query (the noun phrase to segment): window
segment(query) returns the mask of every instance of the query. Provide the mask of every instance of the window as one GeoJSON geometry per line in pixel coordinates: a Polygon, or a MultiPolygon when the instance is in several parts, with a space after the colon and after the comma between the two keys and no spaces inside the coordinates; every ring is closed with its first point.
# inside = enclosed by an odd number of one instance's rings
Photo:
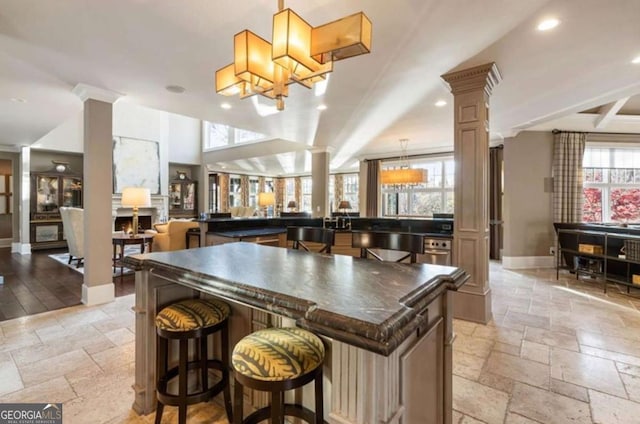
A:
{"type": "Polygon", "coordinates": [[[284,187],[284,207],[287,208],[290,201],[294,201],[297,202],[295,194],[295,178],[285,178],[284,187]]]}
{"type": "Polygon", "coordinates": [[[229,175],[229,207],[242,206],[241,183],[241,179],[239,175],[229,175]]]}
{"type": "Polygon", "coordinates": [[[583,159],[583,191],[584,195],[583,210],[583,222],[640,222],[640,148],[626,147],[605,148],[597,147],[586,147],[583,159]]]}
{"type": "Polygon", "coordinates": [[[299,210],[305,212],[313,212],[312,205],[312,177],[302,177],[301,180],[301,194],[302,198],[301,201],[301,205],[299,206],[299,210]]]}
{"type": "Polygon", "coordinates": [[[347,174],[343,176],[343,200],[349,201],[351,206],[350,212],[359,212],[359,174],[347,174]]]}
{"type": "MultiPolygon", "coordinates": [[[[454,213],[454,187],[455,167],[453,157],[441,157],[439,158],[424,158],[410,160],[411,168],[425,169],[427,173],[427,182],[410,186],[391,187],[387,186],[382,186],[382,216],[431,216],[435,213],[454,213]]],[[[382,164],[382,169],[393,169],[399,167],[401,163],[389,161],[382,164]]]]}
{"type": "Polygon", "coordinates": [[[228,146],[236,144],[240,144],[259,141],[267,138],[264,134],[242,129],[232,127],[228,125],[204,121],[204,131],[203,150],[209,150],[228,146]]]}
{"type": "Polygon", "coordinates": [[[258,205],[257,199],[259,191],[259,181],[258,177],[253,176],[249,176],[249,206],[253,207],[257,207],[258,205]]]}

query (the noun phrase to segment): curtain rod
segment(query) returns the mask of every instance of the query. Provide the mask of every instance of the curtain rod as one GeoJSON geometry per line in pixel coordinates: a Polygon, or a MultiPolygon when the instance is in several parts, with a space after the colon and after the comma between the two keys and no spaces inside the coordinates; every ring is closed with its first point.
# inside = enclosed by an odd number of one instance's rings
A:
{"type": "Polygon", "coordinates": [[[577,131],[570,131],[564,130],[554,129],[551,131],[553,134],[568,133],[573,133],[600,135],[625,135],[627,136],[640,135],[640,133],[633,133],[611,132],[599,132],[577,131]]]}

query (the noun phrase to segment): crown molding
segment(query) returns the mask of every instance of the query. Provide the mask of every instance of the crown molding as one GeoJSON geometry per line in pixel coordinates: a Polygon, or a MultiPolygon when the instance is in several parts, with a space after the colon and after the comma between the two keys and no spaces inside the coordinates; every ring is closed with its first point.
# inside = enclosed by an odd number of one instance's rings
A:
{"type": "Polygon", "coordinates": [[[108,103],[114,103],[121,98],[125,96],[125,94],[120,93],[106,89],[97,87],[82,83],[78,83],[72,90],[72,93],[76,95],[84,102],[89,99],[96,100],[108,103]]]}

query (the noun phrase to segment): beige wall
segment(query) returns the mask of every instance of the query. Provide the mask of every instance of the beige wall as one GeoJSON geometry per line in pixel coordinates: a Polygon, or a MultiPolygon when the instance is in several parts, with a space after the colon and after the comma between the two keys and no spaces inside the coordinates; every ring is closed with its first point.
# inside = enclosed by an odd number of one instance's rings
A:
{"type": "Polygon", "coordinates": [[[553,135],[549,132],[521,132],[518,136],[504,139],[504,196],[503,200],[504,216],[504,257],[532,257],[549,256],[549,248],[554,245],[554,237],[552,207],[552,192],[545,192],[545,178],[551,177],[551,170],[553,150],[553,135]]]}

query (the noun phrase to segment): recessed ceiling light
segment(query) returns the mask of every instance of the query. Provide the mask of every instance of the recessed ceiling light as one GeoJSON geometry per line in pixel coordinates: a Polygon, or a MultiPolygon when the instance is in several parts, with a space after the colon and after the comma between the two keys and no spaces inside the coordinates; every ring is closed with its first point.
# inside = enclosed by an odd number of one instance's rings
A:
{"type": "Polygon", "coordinates": [[[322,111],[327,109],[327,106],[323,104],[321,104],[317,106],[317,110],[318,110],[322,111]]]}
{"type": "Polygon", "coordinates": [[[220,106],[222,109],[228,110],[232,108],[231,104],[224,102],[226,103],[221,103],[220,106]]]}
{"type": "Polygon", "coordinates": [[[560,21],[558,19],[554,18],[550,18],[542,21],[538,24],[537,29],[540,31],[546,31],[554,28],[559,25],[560,21]]]}
{"type": "Polygon", "coordinates": [[[169,85],[165,87],[166,90],[173,93],[180,94],[185,92],[185,88],[181,86],[177,85],[169,85]]]}
{"type": "Polygon", "coordinates": [[[442,100],[438,100],[435,104],[435,106],[440,107],[442,107],[446,105],[447,103],[446,101],[442,100]]]}
{"type": "Polygon", "coordinates": [[[634,64],[640,64],[640,56],[638,56],[634,58],[631,62],[634,64]]]}
{"type": "Polygon", "coordinates": [[[26,103],[27,101],[26,99],[22,98],[12,98],[10,99],[12,102],[19,103],[26,103]]]}

